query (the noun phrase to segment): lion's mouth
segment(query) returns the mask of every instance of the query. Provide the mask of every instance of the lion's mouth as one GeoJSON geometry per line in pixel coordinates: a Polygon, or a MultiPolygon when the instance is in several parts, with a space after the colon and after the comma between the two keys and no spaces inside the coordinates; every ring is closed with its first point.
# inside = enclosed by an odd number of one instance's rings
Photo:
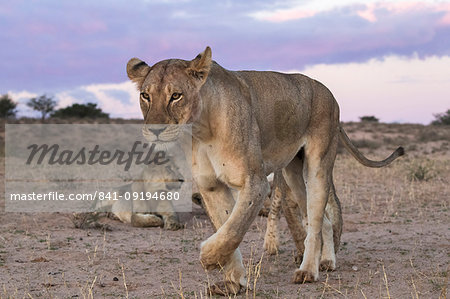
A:
{"type": "Polygon", "coordinates": [[[172,142],[176,141],[179,136],[179,130],[176,126],[170,125],[145,125],[142,129],[142,133],[145,139],[151,142],[172,142]]]}

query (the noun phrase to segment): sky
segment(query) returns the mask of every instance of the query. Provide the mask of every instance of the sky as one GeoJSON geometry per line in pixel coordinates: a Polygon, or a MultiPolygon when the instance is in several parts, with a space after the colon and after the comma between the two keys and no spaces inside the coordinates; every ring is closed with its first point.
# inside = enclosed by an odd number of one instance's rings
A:
{"type": "Polygon", "coordinates": [[[325,84],[331,90],[341,107],[341,120],[346,121],[357,121],[361,115],[374,115],[384,122],[417,123],[427,124],[434,119],[433,114],[443,112],[450,108],[450,1],[420,1],[296,0],[225,0],[221,1],[197,0],[62,1],[58,0],[12,1],[0,1],[0,94],[8,93],[18,104],[19,116],[38,116],[24,104],[31,98],[43,94],[55,97],[59,108],[76,103],[94,102],[113,117],[141,118],[136,87],[127,79],[125,65],[131,57],[139,57],[151,65],[161,60],[171,58],[192,59],[207,46],[211,46],[213,59],[225,68],[233,70],[272,70],[284,72],[301,72],[325,84]]]}

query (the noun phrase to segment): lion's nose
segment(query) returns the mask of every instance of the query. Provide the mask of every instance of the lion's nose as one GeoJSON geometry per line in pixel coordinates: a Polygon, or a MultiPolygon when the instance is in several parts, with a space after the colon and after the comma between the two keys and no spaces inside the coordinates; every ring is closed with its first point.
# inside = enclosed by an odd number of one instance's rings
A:
{"type": "Polygon", "coordinates": [[[161,129],[149,128],[150,132],[151,131],[157,138],[159,134],[163,131],[164,131],[164,128],[161,129]]]}

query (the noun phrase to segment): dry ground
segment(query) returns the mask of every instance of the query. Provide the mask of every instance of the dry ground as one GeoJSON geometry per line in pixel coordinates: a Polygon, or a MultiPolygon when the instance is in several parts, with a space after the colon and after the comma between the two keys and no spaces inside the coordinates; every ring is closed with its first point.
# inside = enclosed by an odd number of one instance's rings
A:
{"type": "MultiPolygon", "coordinates": [[[[449,202],[450,194],[450,128],[409,125],[349,123],[344,126],[351,138],[370,158],[382,158],[399,145],[406,147],[407,155],[385,169],[371,169],[361,166],[346,153],[338,154],[334,174],[337,191],[343,206],[344,228],[341,247],[337,255],[337,270],[329,273],[322,272],[318,283],[295,285],[291,281],[295,268],[295,248],[284,220],[281,226],[281,250],[277,256],[266,256],[262,249],[266,218],[258,217],[247,234],[241,246],[251,287],[238,298],[341,298],[446,298],[448,291],[448,279],[450,248],[449,202]]],[[[110,219],[102,219],[111,227],[111,231],[76,229],[67,214],[42,214],[4,213],[4,198],[0,207],[0,298],[207,298],[206,286],[220,277],[217,272],[205,273],[198,261],[200,243],[213,233],[211,225],[203,211],[195,206],[193,213],[181,215],[187,228],[179,231],[165,231],[158,228],[135,228],[110,219]]]]}

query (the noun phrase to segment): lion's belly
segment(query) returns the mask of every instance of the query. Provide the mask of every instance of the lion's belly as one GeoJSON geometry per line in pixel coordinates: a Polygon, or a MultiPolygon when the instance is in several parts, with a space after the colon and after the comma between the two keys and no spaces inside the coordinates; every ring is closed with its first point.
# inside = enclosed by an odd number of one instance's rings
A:
{"type": "Polygon", "coordinates": [[[263,105],[264,111],[260,111],[258,126],[260,131],[261,139],[261,149],[265,165],[266,173],[270,173],[279,169],[283,168],[294,158],[296,154],[305,143],[305,134],[309,121],[310,110],[306,100],[286,96],[273,101],[268,105],[263,105]]]}
{"type": "Polygon", "coordinates": [[[295,156],[304,144],[305,142],[305,138],[295,136],[292,140],[292,142],[282,144],[272,143],[265,147],[262,151],[264,163],[264,167],[266,175],[270,175],[269,174],[285,167],[292,161],[295,156]]]}

